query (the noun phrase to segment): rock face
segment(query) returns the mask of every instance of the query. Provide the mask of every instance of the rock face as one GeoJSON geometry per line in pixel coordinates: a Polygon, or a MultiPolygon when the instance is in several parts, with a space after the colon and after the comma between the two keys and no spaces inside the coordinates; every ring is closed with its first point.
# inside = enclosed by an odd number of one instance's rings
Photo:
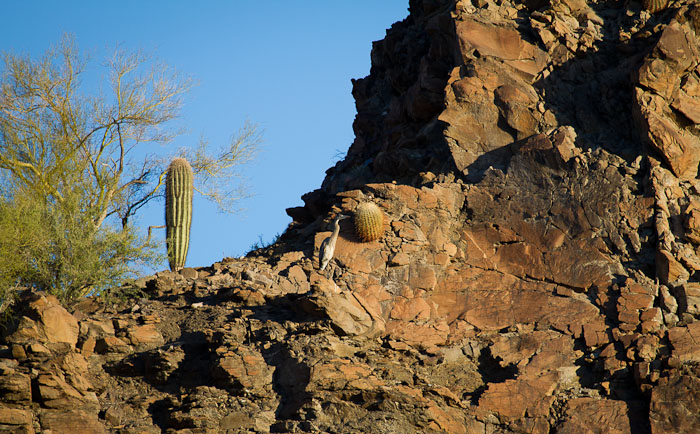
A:
{"type": "Polygon", "coordinates": [[[329,170],[321,188],[304,196],[304,206],[287,210],[294,221],[277,244],[240,259],[227,258],[209,267],[161,273],[138,280],[128,291],[141,294],[113,305],[87,299],[67,312],[51,295],[23,294],[0,344],[0,432],[151,432],[470,433],[700,433],[700,345],[700,131],[696,125],[700,120],[700,7],[687,1],[675,2],[652,14],[638,2],[417,0],[410,3],[410,15],[373,46],[371,75],[353,83],[358,112],[354,125],[356,137],[345,159],[329,170]],[[382,210],[381,237],[367,243],[357,238],[351,220],[343,220],[332,264],[323,272],[318,271],[318,249],[337,213],[353,214],[359,204],[372,201],[382,210]]]}

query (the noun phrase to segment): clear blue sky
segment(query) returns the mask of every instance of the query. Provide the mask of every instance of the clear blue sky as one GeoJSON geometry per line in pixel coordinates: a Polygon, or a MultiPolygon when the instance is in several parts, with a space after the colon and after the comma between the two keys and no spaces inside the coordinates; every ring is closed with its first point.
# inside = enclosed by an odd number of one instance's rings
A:
{"type": "MultiPolygon", "coordinates": [[[[302,205],[301,195],[319,187],[326,172],[349,147],[353,140],[352,123],[356,112],[351,92],[351,78],[361,78],[369,74],[371,42],[383,38],[388,27],[407,16],[408,0],[311,0],[296,2],[285,0],[241,0],[196,2],[179,0],[101,2],[68,0],[56,1],[22,0],[3,2],[3,24],[0,28],[0,50],[40,54],[67,32],[74,34],[79,49],[90,52],[97,61],[109,54],[117,44],[129,50],[144,50],[200,83],[186,97],[181,121],[189,131],[169,146],[178,147],[194,145],[202,135],[213,145],[224,143],[249,119],[264,130],[264,145],[256,160],[242,170],[252,197],[238,203],[245,210],[236,214],[221,214],[213,204],[195,196],[188,266],[208,266],[224,257],[243,255],[260,236],[267,243],[291,222],[284,208],[302,205]]],[[[149,206],[136,221],[140,227],[163,224],[163,203],[159,202],[149,206]]]]}

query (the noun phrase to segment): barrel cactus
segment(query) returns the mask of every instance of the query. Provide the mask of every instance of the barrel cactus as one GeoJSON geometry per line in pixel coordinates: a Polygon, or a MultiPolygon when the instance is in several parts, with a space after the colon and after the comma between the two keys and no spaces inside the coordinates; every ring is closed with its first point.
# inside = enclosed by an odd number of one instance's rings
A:
{"type": "Polygon", "coordinates": [[[379,207],[374,202],[364,202],[358,206],[354,214],[354,223],[357,236],[363,241],[367,242],[379,239],[383,233],[383,214],[379,207]]]}
{"type": "Polygon", "coordinates": [[[183,158],[174,158],[168,168],[166,176],[165,200],[166,238],[166,244],[169,264],[171,271],[177,271],[184,267],[189,246],[189,237],[192,218],[193,174],[190,164],[183,158]]]}
{"type": "Polygon", "coordinates": [[[667,8],[670,0],[642,0],[643,5],[645,10],[652,14],[658,12],[667,8]]]}

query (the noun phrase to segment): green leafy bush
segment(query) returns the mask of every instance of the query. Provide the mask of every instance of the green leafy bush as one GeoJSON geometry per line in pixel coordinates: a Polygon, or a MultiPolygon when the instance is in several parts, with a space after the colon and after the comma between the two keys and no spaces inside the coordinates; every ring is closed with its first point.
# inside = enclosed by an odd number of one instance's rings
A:
{"type": "Polygon", "coordinates": [[[86,295],[99,293],[112,286],[119,285],[124,279],[134,276],[139,266],[152,266],[162,259],[155,252],[154,247],[138,237],[129,226],[117,229],[105,224],[96,228],[90,215],[81,209],[79,200],[73,195],[65,196],[60,204],[47,203],[42,197],[16,194],[13,198],[5,198],[0,201],[0,299],[4,300],[14,296],[13,292],[20,288],[31,288],[48,292],[56,296],[66,304],[86,295]]]}

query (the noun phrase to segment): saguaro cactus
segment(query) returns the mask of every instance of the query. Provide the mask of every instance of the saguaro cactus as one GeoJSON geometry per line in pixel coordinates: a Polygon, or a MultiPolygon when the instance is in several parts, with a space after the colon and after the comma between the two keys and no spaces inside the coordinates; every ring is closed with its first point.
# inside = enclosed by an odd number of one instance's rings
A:
{"type": "Polygon", "coordinates": [[[166,234],[166,244],[170,270],[176,271],[184,267],[189,246],[189,237],[192,218],[193,174],[190,164],[183,158],[174,158],[169,166],[166,177],[166,200],[165,204],[166,234]]]}

